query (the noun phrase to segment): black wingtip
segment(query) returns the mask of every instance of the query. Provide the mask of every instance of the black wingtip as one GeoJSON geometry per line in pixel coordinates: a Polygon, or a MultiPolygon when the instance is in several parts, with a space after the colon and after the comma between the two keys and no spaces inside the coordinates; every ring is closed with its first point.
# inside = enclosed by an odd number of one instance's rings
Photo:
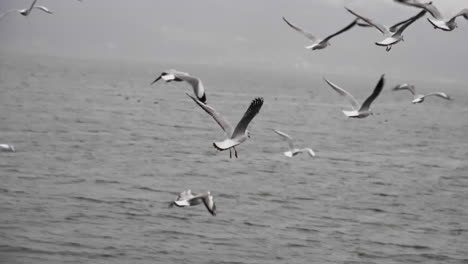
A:
{"type": "Polygon", "coordinates": [[[213,145],[217,150],[222,151],[224,150],[220,148],[215,144],[217,143],[213,143],[213,145]]]}
{"type": "Polygon", "coordinates": [[[158,81],[159,80],[160,80],[162,75],[161,75],[153,81],[150,85],[152,85],[158,81]]]}
{"type": "Polygon", "coordinates": [[[205,92],[201,98],[198,99],[205,104],[206,104],[207,98],[206,99],[206,95],[205,92]]]}

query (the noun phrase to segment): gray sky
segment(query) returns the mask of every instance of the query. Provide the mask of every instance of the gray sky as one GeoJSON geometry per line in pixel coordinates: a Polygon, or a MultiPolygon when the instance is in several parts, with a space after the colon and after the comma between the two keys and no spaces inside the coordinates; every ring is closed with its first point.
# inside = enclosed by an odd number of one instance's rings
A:
{"type": "MultiPolygon", "coordinates": [[[[393,24],[417,13],[417,9],[396,4],[391,0],[183,0],[174,1],[144,0],[85,0],[81,2],[74,0],[39,0],[38,2],[53,10],[54,16],[37,11],[26,17],[11,14],[0,22],[0,52],[24,51],[62,56],[144,60],[150,62],[171,62],[221,64],[240,66],[269,67],[278,69],[321,72],[335,72],[341,74],[357,74],[373,76],[384,73],[405,77],[414,75],[418,78],[430,77],[445,82],[468,80],[466,73],[468,66],[468,22],[460,17],[458,21],[459,28],[452,32],[435,31],[424,17],[407,29],[404,42],[394,46],[390,54],[373,43],[382,39],[382,35],[374,29],[356,28],[332,40],[332,45],[326,49],[312,52],[303,47],[309,43],[306,38],[290,29],[280,18],[284,16],[294,23],[321,37],[337,31],[353,19],[343,6],[388,25],[393,24]]],[[[432,0],[444,13],[450,15],[468,6],[467,0],[432,0]]],[[[31,0],[0,0],[0,10],[28,7],[31,0]]]]}

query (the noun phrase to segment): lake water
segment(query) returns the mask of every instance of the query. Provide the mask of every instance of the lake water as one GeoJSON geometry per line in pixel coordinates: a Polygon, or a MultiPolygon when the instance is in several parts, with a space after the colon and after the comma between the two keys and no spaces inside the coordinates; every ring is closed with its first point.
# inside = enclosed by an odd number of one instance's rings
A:
{"type": "MultiPolygon", "coordinates": [[[[456,99],[450,102],[437,98],[428,98],[423,104],[413,105],[409,93],[390,91],[399,79],[389,75],[385,89],[373,105],[374,115],[364,119],[347,119],[341,112],[348,104],[322,81],[322,75],[316,73],[237,69],[233,67],[190,65],[159,65],[66,59],[0,54],[0,143],[14,144],[17,153],[0,153],[0,263],[323,263],[468,263],[468,87],[453,83],[415,82],[421,93],[443,90],[456,99]],[[225,137],[216,123],[184,94],[192,89],[184,83],[176,83],[149,85],[159,71],[173,67],[199,76],[206,86],[208,103],[236,124],[254,97],[263,96],[266,102],[250,126],[251,138],[238,147],[239,159],[229,159],[229,152],[218,152],[211,144],[225,137]],[[215,197],[217,216],[212,217],[202,205],[189,208],[168,208],[168,203],[186,188],[198,193],[209,189],[215,197]],[[313,147],[318,157],[312,158],[303,154],[290,159],[282,155],[288,145],[272,132],[272,128],[286,132],[295,138],[298,144],[313,147]]],[[[362,101],[373,89],[380,76],[358,77],[328,75],[329,79],[347,89],[362,101]]]]}

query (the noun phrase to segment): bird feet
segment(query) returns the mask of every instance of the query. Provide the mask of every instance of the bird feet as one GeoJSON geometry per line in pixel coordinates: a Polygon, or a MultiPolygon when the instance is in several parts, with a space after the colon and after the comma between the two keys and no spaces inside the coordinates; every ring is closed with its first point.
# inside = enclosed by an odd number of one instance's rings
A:
{"type": "MultiPolygon", "coordinates": [[[[238,158],[238,154],[236,149],[234,147],[235,154],[234,152],[235,158],[238,158]]],[[[232,154],[231,149],[229,149],[230,153],[230,159],[232,159],[232,154]]]]}
{"type": "Polygon", "coordinates": [[[386,51],[389,52],[392,48],[392,46],[390,45],[386,47],[386,51]]]}

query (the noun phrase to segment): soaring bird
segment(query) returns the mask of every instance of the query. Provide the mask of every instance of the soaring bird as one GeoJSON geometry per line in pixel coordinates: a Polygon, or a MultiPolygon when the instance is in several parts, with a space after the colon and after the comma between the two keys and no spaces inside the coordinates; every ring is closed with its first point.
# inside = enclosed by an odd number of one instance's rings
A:
{"type": "Polygon", "coordinates": [[[417,94],[414,85],[410,85],[405,83],[396,86],[391,90],[395,91],[404,90],[408,90],[413,96],[412,104],[420,103],[424,102],[424,99],[429,96],[435,96],[448,100],[452,100],[452,98],[445,93],[443,92],[436,92],[424,95],[422,94],[417,94]]]}
{"type": "Polygon", "coordinates": [[[351,23],[342,29],[335,33],[326,37],[326,38],[322,39],[318,38],[312,34],[296,26],[291,23],[284,17],[283,16],[283,20],[292,28],[306,37],[312,41],[312,44],[305,47],[306,49],[315,50],[319,49],[323,49],[330,45],[329,40],[334,37],[350,29],[357,24],[357,20],[352,21],[351,23]]]}
{"type": "Polygon", "coordinates": [[[5,152],[15,152],[15,149],[13,145],[5,144],[0,144],[0,151],[5,152]]]}
{"type": "Polygon", "coordinates": [[[379,81],[373,91],[371,95],[366,99],[361,106],[354,97],[350,93],[331,82],[325,78],[324,79],[332,88],[342,96],[343,96],[351,103],[353,110],[349,111],[343,110],[343,112],[347,117],[354,118],[364,118],[368,116],[373,114],[370,108],[370,106],[374,100],[378,97],[383,88],[385,81],[384,75],[382,75],[379,81]]]}
{"type": "Polygon", "coordinates": [[[468,21],[468,10],[466,7],[451,17],[444,17],[438,9],[431,2],[423,3],[417,0],[393,0],[398,3],[423,9],[431,14],[432,18],[427,19],[434,27],[434,29],[440,29],[446,31],[451,31],[458,27],[456,20],[459,16],[463,16],[468,21]]]}
{"type": "Polygon", "coordinates": [[[165,71],[163,71],[151,84],[151,85],[155,83],[159,80],[162,79],[167,82],[175,81],[178,82],[184,81],[188,83],[192,86],[194,93],[199,100],[204,103],[206,103],[206,96],[204,87],[202,82],[199,78],[192,76],[187,73],[178,71],[173,69],[165,71]]]}
{"type": "Polygon", "coordinates": [[[293,140],[290,136],[283,132],[273,129],[273,131],[287,141],[289,146],[289,150],[285,152],[284,151],[284,155],[288,157],[292,157],[297,155],[303,152],[307,152],[311,157],[314,157],[315,156],[315,152],[310,148],[304,148],[300,149],[295,147],[293,141],[293,140]]]}
{"type": "Polygon", "coordinates": [[[202,103],[201,101],[187,93],[188,96],[196,103],[218,123],[225,133],[226,137],[225,141],[215,142],[214,141],[213,145],[217,150],[223,151],[229,149],[230,153],[230,158],[232,158],[231,148],[234,149],[236,159],[238,156],[237,151],[235,147],[250,138],[250,133],[247,129],[248,125],[252,120],[259,112],[263,104],[263,98],[255,98],[251,103],[249,107],[235,128],[222,116],[213,108],[207,104],[202,103]]]}
{"type": "Polygon", "coordinates": [[[216,215],[216,206],[212,194],[208,191],[204,193],[198,194],[192,194],[190,188],[189,190],[181,192],[175,201],[172,201],[169,205],[170,208],[174,206],[174,205],[178,207],[188,207],[197,205],[203,203],[209,212],[214,216],[216,215]]]}
{"type": "Polygon", "coordinates": [[[422,11],[415,16],[410,19],[405,23],[398,27],[395,32],[392,32],[390,28],[366,17],[362,16],[351,10],[345,7],[346,10],[355,16],[369,24],[373,26],[384,35],[385,38],[382,41],[374,43],[379,46],[386,46],[386,51],[390,51],[393,45],[394,45],[401,41],[405,41],[402,34],[405,29],[414,22],[421,17],[425,15],[426,11],[422,11]]]}
{"type": "Polygon", "coordinates": [[[15,12],[17,12],[24,16],[28,16],[32,11],[34,9],[38,9],[49,14],[53,14],[52,13],[49,9],[44,6],[38,5],[36,5],[37,0],[34,0],[29,8],[25,9],[12,9],[0,14],[0,20],[5,16],[10,13],[15,12]]]}

